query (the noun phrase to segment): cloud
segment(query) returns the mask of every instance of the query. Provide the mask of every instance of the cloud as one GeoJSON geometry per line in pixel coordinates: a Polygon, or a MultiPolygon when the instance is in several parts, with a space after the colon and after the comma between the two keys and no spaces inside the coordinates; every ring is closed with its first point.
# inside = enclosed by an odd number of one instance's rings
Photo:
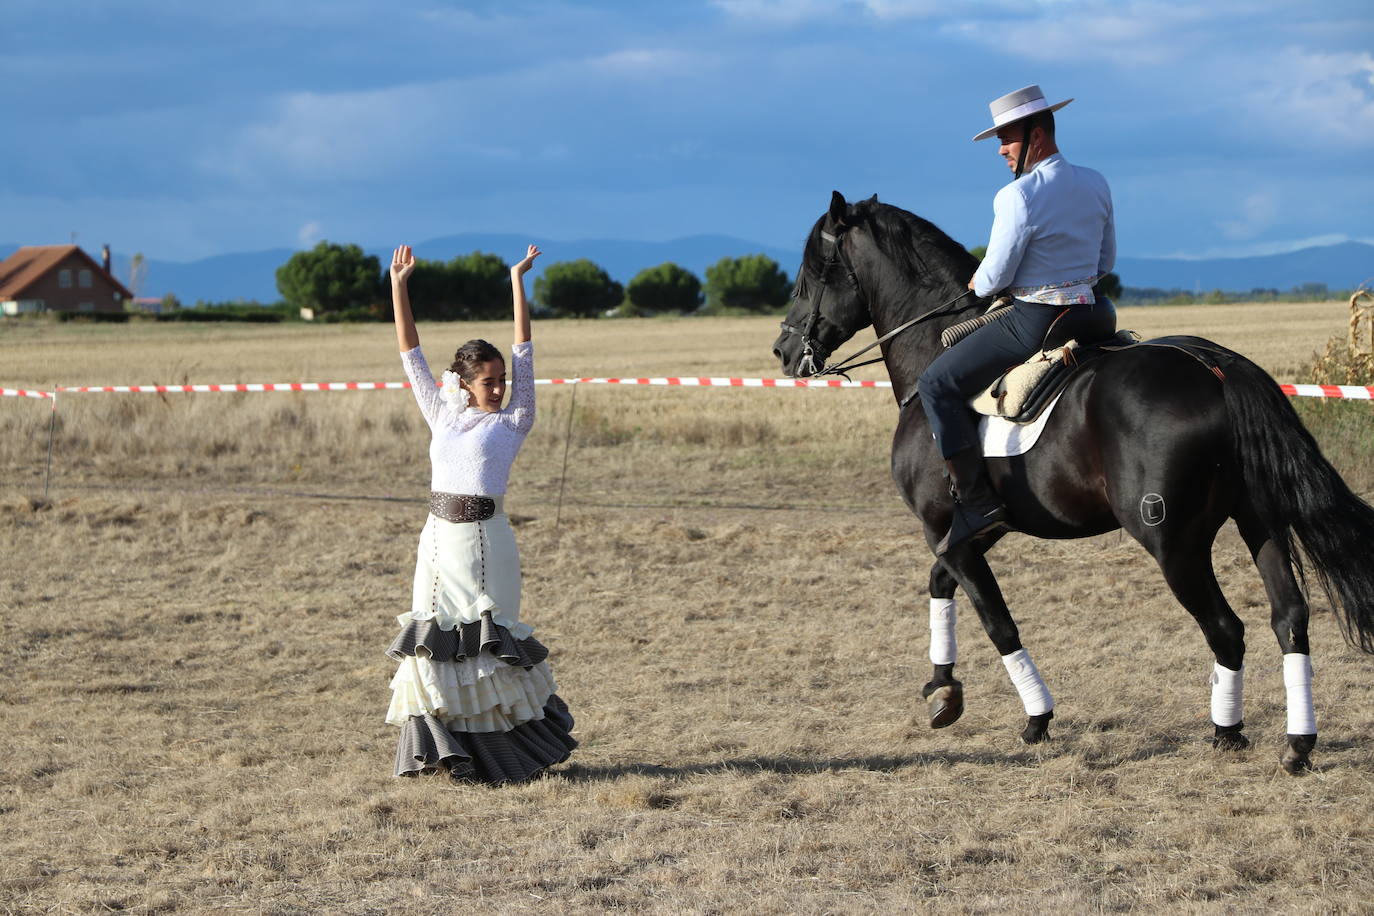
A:
{"type": "Polygon", "coordinates": [[[415,182],[434,172],[463,173],[464,181],[493,180],[488,167],[528,165],[573,167],[588,151],[623,142],[624,133],[647,132],[662,118],[678,119],[686,77],[712,79],[713,58],[670,48],[646,46],[540,62],[503,71],[492,70],[473,76],[356,91],[282,93],[261,102],[253,114],[209,143],[198,159],[202,170],[252,188],[383,180],[398,173],[415,182]],[[660,87],[667,79],[675,94],[665,97],[660,87]]]}
{"type": "Polygon", "coordinates": [[[1241,218],[1233,220],[1219,220],[1216,224],[1226,238],[1236,240],[1252,239],[1262,234],[1276,223],[1281,210],[1275,195],[1267,191],[1258,191],[1247,195],[1240,206],[1241,218]]]}
{"type": "Polygon", "coordinates": [[[847,3],[843,0],[711,0],[711,4],[733,18],[779,25],[793,25],[812,20],[834,17],[847,3]]]}
{"type": "Polygon", "coordinates": [[[309,248],[314,246],[323,236],[322,226],[320,222],[316,220],[310,220],[300,227],[297,234],[297,239],[302,248],[309,248]]]}
{"type": "Polygon", "coordinates": [[[937,0],[860,0],[860,4],[866,13],[879,21],[906,19],[934,19],[948,17],[952,8],[960,10],[963,16],[967,16],[970,10],[984,9],[995,12],[1011,9],[1023,9],[1024,7],[1014,5],[1008,0],[980,0],[963,3],[954,8],[948,3],[937,0]]]}
{"type": "Polygon", "coordinates": [[[387,176],[407,172],[438,156],[507,160],[520,156],[517,149],[503,142],[475,138],[465,115],[474,97],[461,80],[356,92],[298,92],[285,94],[267,102],[267,112],[239,128],[233,139],[202,154],[201,167],[253,186],[277,186],[294,181],[320,183],[335,180],[383,179],[387,176]]]}
{"type": "Polygon", "coordinates": [[[616,76],[641,76],[653,74],[667,74],[685,69],[691,64],[692,58],[684,52],[661,48],[628,48],[589,58],[583,64],[589,69],[616,76]]]}
{"type": "Polygon", "coordinates": [[[1091,0],[1067,0],[1063,2],[1042,3],[1028,15],[1000,15],[982,18],[963,16],[942,26],[942,32],[995,48],[999,54],[1047,63],[1064,63],[1067,54],[1077,61],[1104,61],[1120,67],[1152,67],[1187,58],[1199,51],[1198,43],[1210,40],[1214,35],[1197,27],[1217,13],[1206,5],[1181,5],[1153,2],[1132,2],[1111,5],[1091,0]]]}
{"type": "Polygon", "coordinates": [[[1269,65],[1247,76],[1254,86],[1243,98],[1249,111],[1285,134],[1295,134],[1306,141],[1310,136],[1367,150],[1374,144],[1374,56],[1367,52],[1315,52],[1289,46],[1271,59],[1269,65]]]}
{"type": "Polygon", "coordinates": [[[1025,7],[1008,0],[968,0],[956,6],[937,0],[711,0],[711,4],[733,18],[769,24],[792,26],[808,22],[843,18],[850,21],[864,18],[881,22],[909,19],[941,19],[950,17],[952,9],[958,10],[961,18],[983,11],[1000,13],[1007,10],[1020,11],[1025,7]]]}

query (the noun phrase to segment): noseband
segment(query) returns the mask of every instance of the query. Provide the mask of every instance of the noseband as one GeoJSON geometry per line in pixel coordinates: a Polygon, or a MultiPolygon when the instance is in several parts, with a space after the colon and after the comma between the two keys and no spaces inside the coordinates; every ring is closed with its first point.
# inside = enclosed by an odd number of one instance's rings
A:
{"type": "Polygon", "coordinates": [[[820,290],[813,303],[812,309],[804,326],[800,329],[784,321],[780,325],[784,332],[800,336],[802,340],[802,353],[795,370],[800,377],[815,376],[828,373],[825,364],[832,350],[824,345],[814,334],[821,318],[821,306],[828,286],[826,279],[837,262],[843,266],[847,279],[860,299],[864,300],[864,295],[850,260],[842,245],[848,227],[840,226],[834,234],[821,230],[820,235],[823,240],[832,244],[832,254],[827,257],[819,277],[820,290]]]}

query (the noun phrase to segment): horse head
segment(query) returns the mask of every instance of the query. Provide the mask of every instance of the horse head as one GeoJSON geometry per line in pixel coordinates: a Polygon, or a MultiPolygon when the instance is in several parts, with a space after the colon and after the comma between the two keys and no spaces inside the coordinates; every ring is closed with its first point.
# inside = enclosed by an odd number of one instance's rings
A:
{"type": "Polygon", "coordinates": [[[784,372],[796,378],[820,374],[834,350],[870,324],[882,341],[891,334],[903,335],[883,345],[890,378],[905,391],[909,391],[921,369],[940,353],[939,331],[958,320],[958,312],[979,306],[980,300],[968,294],[967,283],[977,266],[976,258],[936,226],[904,209],[879,202],[876,196],[850,205],[839,192],[833,192],[829,209],[814,225],[806,243],[791,306],[772,349],[784,372]],[[902,332],[917,322],[922,327],[902,332]]]}
{"type": "Polygon", "coordinates": [[[872,321],[866,298],[854,269],[855,264],[850,233],[858,224],[855,215],[856,208],[876,204],[876,197],[852,207],[838,191],[833,191],[829,211],[816,221],[807,240],[792,297],[793,302],[781,326],[782,331],[774,343],[773,352],[787,376],[806,377],[819,374],[833,351],[872,321]]]}

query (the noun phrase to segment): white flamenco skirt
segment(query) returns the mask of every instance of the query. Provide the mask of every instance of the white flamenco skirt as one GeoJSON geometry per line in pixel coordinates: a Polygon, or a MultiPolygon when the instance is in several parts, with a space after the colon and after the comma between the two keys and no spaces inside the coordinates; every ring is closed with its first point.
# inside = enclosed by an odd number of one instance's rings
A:
{"type": "Polygon", "coordinates": [[[492,611],[496,623],[513,629],[519,622],[521,579],[520,558],[513,531],[506,515],[500,514],[481,522],[457,523],[446,521],[431,514],[427,518],[419,541],[411,612],[397,618],[403,626],[411,620],[440,619],[451,629],[453,624],[477,622],[483,611],[492,611]]]}
{"type": "Polygon", "coordinates": [[[549,652],[519,620],[520,562],[514,534],[505,514],[480,522],[454,523],[429,515],[420,538],[411,611],[396,618],[402,629],[387,652],[401,664],[391,682],[392,697],[386,721],[401,728],[396,759],[396,776],[444,768],[456,777],[495,783],[528,781],[549,765],[566,760],[577,742],[568,734],[573,723],[545,660],[549,652]]]}

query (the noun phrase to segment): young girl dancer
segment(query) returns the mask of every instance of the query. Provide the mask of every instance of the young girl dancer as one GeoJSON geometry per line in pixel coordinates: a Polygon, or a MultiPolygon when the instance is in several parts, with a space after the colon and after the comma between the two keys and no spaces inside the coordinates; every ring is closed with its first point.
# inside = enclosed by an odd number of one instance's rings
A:
{"type": "Polygon", "coordinates": [[[530,320],[522,278],[541,251],[531,244],[525,257],[511,268],[514,318],[510,404],[502,408],[507,368],[500,351],[484,340],[470,340],[458,349],[453,364],[437,384],[423,356],[409,305],[407,281],[416,264],[409,245],[394,250],[391,272],[395,324],[402,361],[417,402],[431,432],[432,481],[429,514],[420,536],[411,610],[397,618],[402,628],[387,653],[401,663],[391,683],[392,699],[386,721],[401,728],[394,772],[399,776],[445,769],[455,778],[494,784],[528,781],[549,766],[566,760],[577,742],[568,734],[574,724],[545,660],[548,653],[519,618],[521,582],[519,551],[502,504],[511,466],[535,418],[535,396],[530,320]]]}

